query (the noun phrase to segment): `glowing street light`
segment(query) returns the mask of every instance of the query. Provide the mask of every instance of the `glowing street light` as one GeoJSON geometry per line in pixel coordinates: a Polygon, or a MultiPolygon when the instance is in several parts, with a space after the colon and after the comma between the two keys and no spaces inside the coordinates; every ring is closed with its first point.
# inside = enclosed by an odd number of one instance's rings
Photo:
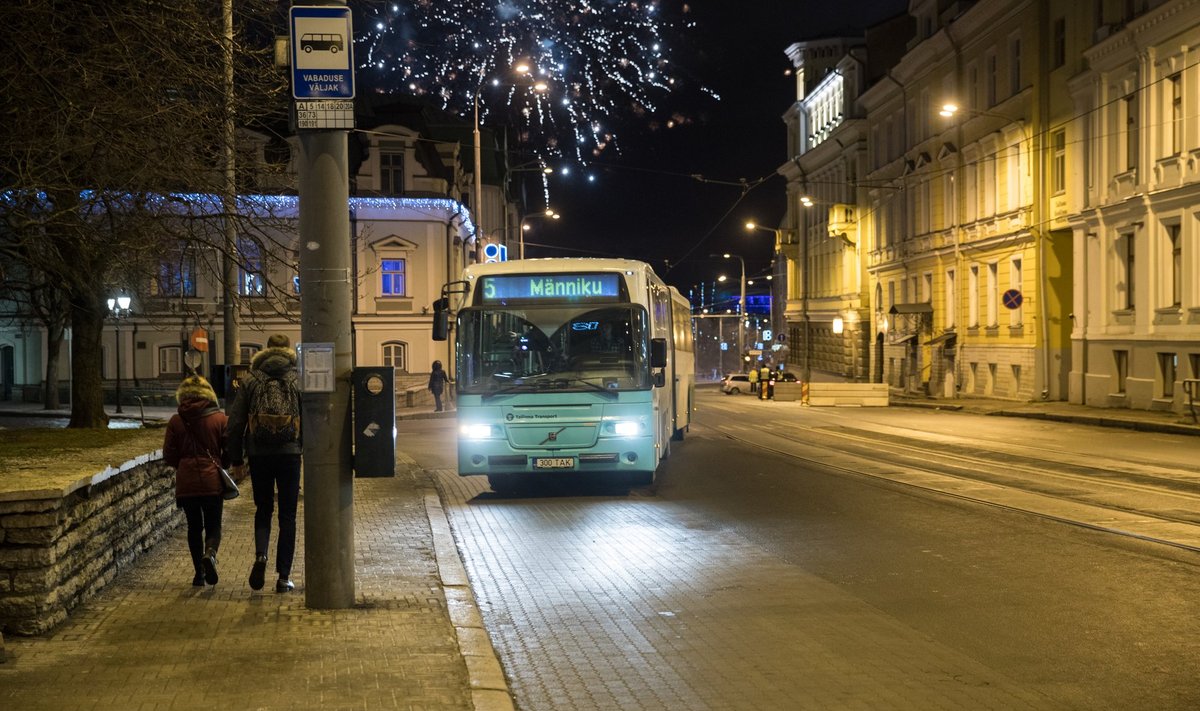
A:
{"type": "Polygon", "coordinates": [[[557,220],[561,218],[560,214],[549,208],[547,208],[544,212],[532,214],[523,218],[521,222],[521,226],[519,238],[519,259],[525,259],[524,248],[524,234],[533,228],[527,221],[536,217],[542,217],[550,219],[557,220]]]}
{"type": "Polygon", "coordinates": [[[122,362],[120,352],[121,339],[120,334],[120,319],[129,315],[130,311],[131,298],[126,295],[122,295],[107,299],[107,305],[114,320],[116,341],[115,353],[116,375],[116,407],[115,411],[118,415],[123,413],[121,399],[121,376],[122,362]]]}

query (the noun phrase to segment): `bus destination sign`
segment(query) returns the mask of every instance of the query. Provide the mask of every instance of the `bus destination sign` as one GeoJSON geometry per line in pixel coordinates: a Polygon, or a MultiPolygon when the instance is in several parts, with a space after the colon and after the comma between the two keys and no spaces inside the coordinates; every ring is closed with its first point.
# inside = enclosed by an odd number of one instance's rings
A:
{"type": "Polygon", "coordinates": [[[484,302],[516,300],[546,300],[561,301],[600,300],[609,301],[622,296],[620,275],[615,273],[599,273],[595,274],[524,274],[481,277],[480,293],[484,302]]]}

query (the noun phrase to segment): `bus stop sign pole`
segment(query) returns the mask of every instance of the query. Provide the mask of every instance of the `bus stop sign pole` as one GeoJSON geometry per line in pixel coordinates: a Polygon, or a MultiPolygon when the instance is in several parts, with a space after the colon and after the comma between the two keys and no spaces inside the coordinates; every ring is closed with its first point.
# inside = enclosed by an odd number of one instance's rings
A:
{"type": "MultiPolygon", "coordinates": [[[[293,6],[289,17],[295,118],[300,147],[298,166],[299,208],[299,263],[301,298],[301,358],[307,359],[303,343],[323,344],[326,377],[322,384],[305,382],[301,412],[303,433],[305,603],[312,609],[350,609],[355,603],[352,457],[349,403],[352,362],[350,281],[351,275],[347,130],[353,128],[353,92],[352,33],[349,9],[343,3],[330,3],[328,7],[293,6]]],[[[305,368],[305,381],[310,379],[315,368],[305,368]]]]}

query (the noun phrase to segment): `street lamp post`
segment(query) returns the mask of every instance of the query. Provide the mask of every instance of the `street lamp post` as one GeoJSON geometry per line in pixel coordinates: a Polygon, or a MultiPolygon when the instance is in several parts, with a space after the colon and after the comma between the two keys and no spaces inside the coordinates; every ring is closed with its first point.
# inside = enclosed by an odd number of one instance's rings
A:
{"type": "Polygon", "coordinates": [[[738,358],[745,358],[744,339],[745,304],[746,288],[746,277],[745,264],[744,260],[741,256],[729,253],[725,253],[721,255],[712,254],[710,257],[715,257],[719,256],[725,259],[735,258],[739,261],[741,270],[740,277],[739,315],[737,336],[738,348],[738,358]]]}
{"type": "Polygon", "coordinates": [[[543,217],[555,220],[561,219],[561,215],[553,210],[548,208],[545,212],[529,215],[521,219],[519,241],[519,259],[525,259],[525,252],[524,248],[525,242],[524,238],[525,232],[531,229],[528,220],[535,217],[543,217]]]}
{"type": "Polygon", "coordinates": [[[115,338],[116,394],[116,404],[115,413],[123,414],[121,399],[121,373],[122,363],[120,351],[121,338],[120,333],[120,319],[128,315],[130,309],[131,297],[124,295],[113,298],[109,298],[106,303],[113,317],[115,326],[115,338]]]}

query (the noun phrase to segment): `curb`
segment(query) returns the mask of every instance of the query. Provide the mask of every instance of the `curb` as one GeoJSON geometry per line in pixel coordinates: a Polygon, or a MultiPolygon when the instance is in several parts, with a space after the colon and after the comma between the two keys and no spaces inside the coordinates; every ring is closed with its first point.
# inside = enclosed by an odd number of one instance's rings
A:
{"type": "Polygon", "coordinates": [[[436,491],[427,490],[423,498],[432,534],[436,561],[451,621],[454,626],[460,650],[467,667],[473,707],[477,711],[514,711],[515,707],[500,662],[484,626],[481,613],[471,590],[468,577],[454,541],[447,516],[436,491]]]}

